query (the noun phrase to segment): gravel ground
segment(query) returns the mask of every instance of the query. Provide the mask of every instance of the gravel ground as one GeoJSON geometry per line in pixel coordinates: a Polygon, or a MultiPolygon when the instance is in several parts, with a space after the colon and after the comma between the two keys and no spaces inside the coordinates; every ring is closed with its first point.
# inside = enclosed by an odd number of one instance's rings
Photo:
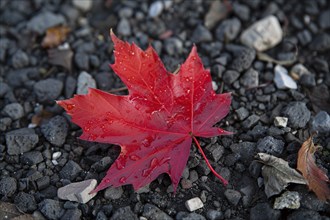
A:
{"type": "Polygon", "coordinates": [[[208,1],[196,0],[151,1],[75,0],[70,1],[58,0],[1,0],[0,5],[0,171],[0,219],[11,218],[21,215],[22,219],[148,219],[207,220],[224,219],[324,219],[330,219],[330,205],[321,201],[304,185],[290,184],[285,191],[291,192],[293,202],[299,204],[294,208],[274,209],[274,202],[277,195],[268,198],[265,193],[264,180],[261,174],[261,164],[254,159],[257,152],[264,152],[286,160],[291,167],[296,167],[298,150],[313,130],[318,132],[315,141],[323,147],[316,154],[317,164],[330,174],[330,72],[330,2],[325,0],[273,0],[208,1]],[[202,145],[216,170],[230,181],[225,189],[207,167],[197,149],[193,147],[175,197],[168,176],[163,175],[136,193],[130,185],[102,190],[93,198],[82,191],[96,184],[95,179],[99,182],[120,152],[120,147],[78,140],[82,130],[70,122],[69,118],[54,101],[69,98],[76,94],[86,93],[88,87],[95,87],[107,91],[123,88],[123,84],[108,66],[113,62],[113,45],[108,35],[110,27],[122,39],[135,43],[144,49],[150,44],[156,49],[168,70],[174,71],[185,59],[195,43],[205,66],[211,70],[214,89],[218,92],[232,92],[233,98],[230,114],[219,124],[224,129],[234,131],[236,135],[200,140],[202,145]],[[62,24],[72,29],[61,46],[50,49],[41,46],[47,29],[62,24]],[[81,197],[67,198],[70,194],[57,192],[60,188],[83,180],[81,197]]]}

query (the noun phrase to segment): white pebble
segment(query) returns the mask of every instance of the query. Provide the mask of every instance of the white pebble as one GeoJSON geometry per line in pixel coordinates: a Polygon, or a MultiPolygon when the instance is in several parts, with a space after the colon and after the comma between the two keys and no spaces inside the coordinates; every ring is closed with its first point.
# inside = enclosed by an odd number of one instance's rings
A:
{"type": "Polygon", "coordinates": [[[289,119],[285,117],[281,117],[277,116],[279,117],[275,117],[274,122],[275,126],[278,127],[283,127],[283,128],[287,126],[288,120],[289,119]]]}
{"type": "Polygon", "coordinates": [[[203,203],[199,197],[194,197],[196,198],[193,198],[189,200],[188,199],[185,203],[186,208],[191,212],[192,212],[203,207],[204,206],[203,203]]]}
{"type": "Polygon", "coordinates": [[[275,68],[275,72],[274,81],[277,87],[277,88],[282,89],[297,89],[297,85],[295,81],[288,75],[288,71],[282,66],[280,65],[276,65],[275,68]]]}

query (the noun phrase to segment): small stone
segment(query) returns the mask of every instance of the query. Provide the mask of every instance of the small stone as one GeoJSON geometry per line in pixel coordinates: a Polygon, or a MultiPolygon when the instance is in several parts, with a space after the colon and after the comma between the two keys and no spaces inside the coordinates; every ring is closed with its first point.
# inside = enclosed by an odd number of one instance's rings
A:
{"type": "Polygon", "coordinates": [[[274,204],[273,208],[276,209],[282,209],[286,208],[291,209],[298,209],[300,206],[300,199],[301,199],[298,192],[286,191],[281,196],[276,198],[274,204]]]}
{"type": "Polygon", "coordinates": [[[115,200],[121,198],[122,194],[123,194],[123,190],[122,187],[110,187],[108,188],[107,188],[104,194],[104,198],[107,199],[115,200]]]}
{"type": "Polygon", "coordinates": [[[17,50],[14,54],[11,61],[13,66],[15,69],[19,69],[25,67],[29,65],[29,58],[27,54],[21,50],[17,50]]]}
{"type": "Polygon", "coordinates": [[[281,212],[279,210],[275,210],[271,208],[271,206],[267,203],[259,203],[250,209],[250,219],[253,220],[264,220],[266,219],[279,220],[281,216],[281,212]]]}
{"type": "Polygon", "coordinates": [[[59,158],[61,158],[59,157],[63,154],[59,151],[58,152],[54,152],[52,155],[52,159],[55,160],[57,160],[59,158]]]}
{"type": "Polygon", "coordinates": [[[237,115],[239,120],[242,121],[249,116],[249,111],[244,107],[240,107],[239,109],[235,110],[235,111],[237,115]]]}
{"type": "Polygon", "coordinates": [[[117,30],[118,34],[125,36],[130,36],[131,34],[131,27],[129,22],[130,21],[125,18],[122,18],[119,22],[117,26],[117,30]]]}
{"type": "Polygon", "coordinates": [[[73,181],[79,174],[82,170],[82,168],[75,162],[71,160],[70,159],[62,169],[60,172],[60,174],[61,178],[71,180],[69,181],[73,181]]]}
{"type": "Polygon", "coordinates": [[[290,75],[291,75],[293,79],[298,80],[299,80],[302,75],[307,74],[311,74],[310,72],[304,65],[300,64],[297,64],[293,66],[290,71],[290,75]]]}
{"type": "MultiPolygon", "coordinates": [[[[63,220],[76,220],[81,219],[82,214],[81,210],[80,210],[76,208],[72,209],[70,209],[66,210],[63,216],[62,215],[60,219],[63,220]]],[[[96,219],[100,220],[97,218],[96,218],[96,219]]]]}
{"type": "Polygon", "coordinates": [[[171,217],[154,205],[149,203],[148,203],[143,206],[143,211],[142,215],[148,219],[151,220],[174,220],[171,217]]]}
{"type": "Polygon", "coordinates": [[[227,199],[232,205],[237,206],[237,205],[239,202],[241,198],[241,193],[238,191],[230,189],[227,189],[224,193],[224,194],[227,199]]]}
{"type": "Polygon", "coordinates": [[[254,158],[254,157],[256,149],[256,144],[252,142],[243,142],[239,143],[235,143],[230,146],[231,151],[234,153],[239,155],[241,161],[248,165],[248,163],[249,165],[254,158]]]}
{"type": "Polygon", "coordinates": [[[33,129],[27,128],[22,128],[20,129],[11,131],[7,133],[6,133],[5,137],[7,146],[7,153],[10,155],[18,155],[29,151],[33,149],[39,141],[39,137],[38,136],[33,129]]]}
{"type": "Polygon", "coordinates": [[[241,20],[245,21],[249,21],[248,20],[250,16],[250,11],[249,7],[245,6],[247,5],[240,4],[236,2],[234,2],[233,5],[233,11],[237,17],[238,16],[241,20]]]}
{"type": "Polygon", "coordinates": [[[212,210],[208,210],[206,214],[208,220],[220,220],[224,218],[224,214],[220,211],[214,210],[210,209],[212,210]]]}
{"type": "Polygon", "coordinates": [[[75,78],[71,76],[69,76],[66,78],[64,92],[66,98],[71,98],[76,90],[76,88],[77,82],[75,78]]]}
{"type": "Polygon", "coordinates": [[[86,53],[78,52],[74,54],[74,60],[76,65],[80,70],[84,70],[88,71],[90,68],[89,60],[89,56],[86,53]]]}
{"type": "Polygon", "coordinates": [[[288,75],[288,72],[283,66],[277,65],[276,64],[275,71],[274,81],[277,87],[277,88],[282,89],[297,89],[297,85],[295,81],[288,75]]]}
{"type": "Polygon", "coordinates": [[[23,192],[19,192],[16,196],[14,200],[14,202],[17,208],[22,212],[27,212],[29,213],[35,211],[37,208],[37,204],[35,199],[33,195],[23,192]]]}
{"type": "Polygon", "coordinates": [[[113,162],[114,161],[110,158],[112,157],[106,156],[108,157],[104,157],[100,160],[94,163],[91,167],[91,169],[92,169],[97,172],[101,172],[107,169],[113,162]]]}
{"type": "Polygon", "coordinates": [[[131,206],[125,206],[127,207],[123,207],[116,210],[110,219],[111,220],[138,220],[138,219],[137,215],[133,213],[130,207],[131,206]]]}
{"type": "Polygon", "coordinates": [[[235,39],[239,33],[241,29],[241,24],[240,20],[236,18],[231,18],[233,19],[228,19],[221,22],[221,23],[217,28],[215,33],[218,40],[226,42],[231,41],[235,39]]]}
{"type": "Polygon", "coordinates": [[[183,42],[179,39],[175,37],[172,37],[165,40],[164,45],[165,50],[169,56],[170,55],[181,54],[183,49],[183,42]]]}
{"type": "Polygon", "coordinates": [[[283,150],[285,143],[281,140],[276,139],[271,136],[267,136],[257,142],[257,148],[259,152],[261,152],[277,156],[281,154],[283,150]]]}
{"type": "Polygon", "coordinates": [[[249,129],[254,126],[256,125],[260,118],[260,117],[254,114],[250,116],[244,121],[243,122],[242,124],[243,128],[249,129]]]}
{"type": "Polygon", "coordinates": [[[106,73],[100,73],[96,75],[95,78],[97,86],[97,88],[101,89],[102,90],[110,90],[112,88],[114,81],[111,75],[112,74],[106,73]]]}
{"type": "Polygon", "coordinates": [[[228,70],[224,72],[223,77],[223,81],[227,84],[229,85],[236,81],[239,78],[240,74],[240,73],[234,70],[228,70]]]}
{"type": "Polygon", "coordinates": [[[311,113],[307,107],[306,108],[306,103],[302,102],[291,102],[284,108],[283,113],[284,116],[288,117],[288,123],[290,127],[295,128],[304,128],[310,119],[311,113]]]}
{"type": "Polygon", "coordinates": [[[52,144],[56,146],[61,146],[64,144],[68,131],[68,124],[66,119],[62,116],[57,115],[41,125],[41,131],[45,138],[52,144]]]}
{"type": "Polygon", "coordinates": [[[41,152],[37,151],[32,151],[24,153],[21,157],[21,163],[27,165],[31,166],[34,165],[35,165],[43,161],[43,157],[41,152]]]}
{"type": "Polygon", "coordinates": [[[329,50],[330,48],[330,35],[325,33],[321,33],[314,37],[313,38],[312,42],[309,45],[309,49],[314,50],[320,52],[324,52],[329,50]]]}
{"type": "Polygon", "coordinates": [[[31,19],[27,24],[27,28],[38,33],[38,34],[42,34],[45,33],[48,28],[56,26],[65,23],[65,19],[63,15],[57,14],[47,11],[42,11],[31,19]]]}
{"type": "Polygon", "coordinates": [[[330,10],[326,10],[322,12],[319,17],[318,22],[321,29],[326,29],[330,28],[330,10]]]}
{"type": "Polygon", "coordinates": [[[259,83],[259,75],[258,71],[257,71],[252,68],[250,68],[244,73],[240,80],[240,82],[244,87],[249,88],[253,88],[258,87],[259,83]]]}
{"type": "Polygon", "coordinates": [[[330,133],[330,117],[328,113],[324,111],[320,111],[315,117],[312,122],[312,128],[314,131],[318,131],[318,132],[326,134],[330,133]]]}
{"type": "Polygon", "coordinates": [[[162,1],[157,1],[153,2],[150,6],[149,11],[148,13],[149,17],[154,18],[159,16],[162,12],[164,8],[164,5],[162,1]]]}
{"type": "Polygon", "coordinates": [[[317,86],[316,85],[316,83],[315,76],[311,74],[305,74],[303,75],[302,75],[300,79],[300,83],[301,85],[309,88],[317,86]]]}
{"type": "Polygon", "coordinates": [[[61,203],[55,200],[50,199],[46,199],[44,200],[38,204],[38,207],[41,213],[47,218],[53,220],[59,219],[62,215],[64,210],[61,207],[61,203]]]}
{"type": "Polygon", "coordinates": [[[92,8],[93,0],[73,0],[73,2],[72,2],[75,7],[83,11],[83,12],[87,12],[88,11],[92,8]]]}
{"type": "Polygon", "coordinates": [[[280,24],[278,20],[275,16],[271,15],[258,21],[251,26],[243,32],[240,38],[241,42],[245,45],[251,47],[252,47],[259,51],[264,51],[271,48],[275,46],[282,41],[283,33],[280,24]]]}
{"type": "Polygon", "coordinates": [[[275,117],[274,121],[274,125],[277,127],[281,127],[283,128],[287,126],[288,118],[284,117],[280,117],[278,116],[276,117],[275,117]]]}
{"type": "Polygon", "coordinates": [[[78,202],[84,204],[91,200],[98,193],[94,193],[90,194],[91,191],[96,187],[97,183],[98,182],[94,179],[90,179],[84,181],[72,183],[58,189],[57,194],[57,195],[60,199],[78,202]]]}
{"type": "Polygon", "coordinates": [[[38,188],[40,190],[46,189],[50,184],[50,177],[48,176],[44,176],[40,178],[39,178],[35,181],[38,188]]]}
{"type": "Polygon", "coordinates": [[[304,46],[311,42],[312,41],[312,37],[311,33],[307,30],[304,30],[300,32],[297,35],[297,37],[301,45],[304,46]]]}
{"type": "Polygon", "coordinates": [[[88,92],[88,88],[96,88],[96,83],[92,76],[86,72],[84,71],[80,73],[78,77],[77,88],[77,94],[87,94],[88,92]]]}
{"type": "Polygon", "coordinates": [[[217,144],[213,144],[206,147],[206,151],[210,154],[213,161],[216,162],[223,156],[225,150],[224,147],[216,143],[217,144]]]}
{"type": "Polygon", "coordinates": [[[6,197],[10,197],[16,192],[17,188],[17,182],[15,178],[11,177],[5,177],[0,180],[0,195],[6,197]]]}
{"type": "Polygon", "coordinates": [[[230,66],[233,69],[239,72],[241,72],[248,69],[251,65],[256,56],[256,51],[253,49],[245,47],[241,47],[236,53],[232,63],[230,66]]]}
{"type": "Polygon", "coordinates": [[[10,103],[12,104],[8,104],[3,108],[2,113],[5,115],[9,116],[11,119],[16,120],[22,118],[24,115],[24,110],[22,105],[18,103],[10,103]]]}
{"type": "Polygon", "coordinates": [[[61,81],[54,79],[47,79],[45,80],[41,80],[38,82],[34,84],[33,90],[36,95],[39,102],[54,101],[61,93],[63,88],[63,84],[61,81]]]}
{"type": "Polygon", "coordinates": [[[292,212],[289,216],[288,214],[287,220],[306,220],[304,219],[313,220],[327,220],[330,218],[323,216],[325,217],[321,217],[321,216],[318,211],[311,210],[301,209],[303,210],[299,210],[292,212]]]}
{"type": "Polygon", "coordinates": [[[185,205],[187,209],[191,212],[192,212],[203,207],[204,205],[200,198],[199,197],[195,197],[195,198],[190,199],[185,202],[185,205]]]}
{"type": "Polygon", "coordinates": [[[198,25],[194,31],[193,32],[191,39],[192,42],[196,43],[207,42],[212,41],[213,38],[211,33],[206,27],[202,25],[198,25]]]}

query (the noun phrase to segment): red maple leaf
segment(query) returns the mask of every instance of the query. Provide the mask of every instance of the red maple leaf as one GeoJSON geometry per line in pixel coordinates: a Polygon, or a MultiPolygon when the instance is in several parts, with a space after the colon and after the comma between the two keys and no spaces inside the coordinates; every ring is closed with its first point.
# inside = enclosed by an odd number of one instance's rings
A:
{"type": "Polygon", "coordinates": [[[212,172],[226,185],[227,181],[213,170],[195,136],[204,137],[212,137],[232,133],[212,126],[228,114],[231,101],[231,93],[217,94],[212,90],[211,77],[209,71],[205,70],[194,46],[189,56],[176,75],[169,73],[152,47],[144,51],[135,45],[124,42],[111,33],[111,37],[114,43],[115,62],[111,67],[127,86],[130,95],[115,95],[95,89],[89,89],[88,95],[76,95],[70,99],[56,102],[61,106],[72,116],[72,121],[83,129],[83,134],[79,137],[84,140],[116,144],[121,146],[121,152],[115,163],[111,166],[106,175],[94,191],[95,192],[111,186],[117,187],[126,184],[132,184],[135,190],[139,189],[154,180],[162,173],[167,173],[171,179],[175,191],[189,156],[190,149],[193,138],[212,172]]]}

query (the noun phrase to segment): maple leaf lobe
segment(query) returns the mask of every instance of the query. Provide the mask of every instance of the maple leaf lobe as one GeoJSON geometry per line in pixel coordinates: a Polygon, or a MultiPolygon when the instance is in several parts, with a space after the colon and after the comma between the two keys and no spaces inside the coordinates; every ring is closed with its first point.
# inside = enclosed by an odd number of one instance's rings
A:
{"type": "Polygon", "coordinates": [[[231,93],[217,94],[212,90],[211,77],[209,71],[205,70],[194,46],[186,61],[181,67],[177,74],[168,73],[152,46],[144,51],[135,45],[124,42],[111,33],[111,37],[114,43],[115,63],[111,65],[114,71],[127,86],[129,94],[124,96],[115,95],[95,89],[89,89],[88,95],[76,95],[70,99],[58,102],[72,117],[72,121],[84,129],[80,139],[121,145],[121,153],[104,178],[94,191],[98,191],[111,185],[115,187],[131,183],[136,190],[156,179],[160,173],[167,173],[171,179],[175,191],[189,156],[192,140],[195,136],[204,137],[210,137],[232,133],[213,126],[228,114],[231,101],[231,93]]]}

